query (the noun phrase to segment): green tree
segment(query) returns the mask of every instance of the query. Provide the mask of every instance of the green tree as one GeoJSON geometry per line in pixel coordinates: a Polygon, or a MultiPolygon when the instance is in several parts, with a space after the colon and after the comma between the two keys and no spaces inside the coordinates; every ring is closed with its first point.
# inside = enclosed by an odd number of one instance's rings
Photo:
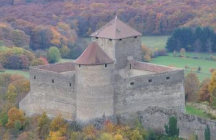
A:
{"type": "Polygon", "coordinates": [[[175,117],[171,117],[170,116],[168,125],[165,125],[165,131],[168,136],[174,136],[178,137],[179,135],[179,128],[177,128],[177,118],[175,117]]]}
{"type": "Polygon", "coordinates": [[[5,127],[8,121],[8,117],[6,112],[5,111],[1,111],[0,116],[0,125],[4,127],[5,127]]]}
{"type": "Polygon", "coordinates": [[[43,139],[47,138],[47,137],[49,133],[49,128],[50,122],[49,118],[48,118],[46,113],[43,113],[38,119],[38,123],[37,130],[39,138],[43,139]]]}
{"type": "Polygon", "coordinates": [[[204,136],[205,134],[205,140],[211,140],[211,136],[210,129],[209,125],[207,125],[205,131],[204,136]]]}
{"type": "Polygon", "coordinates": [[[147,140],[157,140],[156,134],[151,130],[149,130],[148,135],[146,139],[147,140]]]}
{"type": "Polygon", "coordinates": [[[61,57],[59,50],[57,47],[50,47],[48,51],[47,58],[48,56],[48,60],[50,63],[54,63],[59,61],[61,57]]]}

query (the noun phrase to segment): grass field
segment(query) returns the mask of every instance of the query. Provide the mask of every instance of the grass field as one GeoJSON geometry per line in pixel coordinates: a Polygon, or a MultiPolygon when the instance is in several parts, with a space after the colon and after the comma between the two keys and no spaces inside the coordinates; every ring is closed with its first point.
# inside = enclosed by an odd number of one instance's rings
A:
{"type": "Polygon", "coordinates": [[[204,113],[203,110],[198,109],[194,107],[187,105],[186,106],[186,113],[189,114],[198,116],[209,119],[210,117],[209,118],[208,114],[204,113]]]}
{"type": "Polygon", "coordinates": [[[169,36],[143,36],[141,40],[142,44],[143,44],[152,49],[159,48],[157,49],[161,49],[165,48],[167,40],[168,40],[169,36]]]}
{"type": "MultiPolygon", "coordinates": [[[[180,68],[185,68],[186,64],[190,69],[192,68],[196,68],[201,67],[201,72],[197,74],[200,80],[201,81],[206,78],[211,76],[210,72],[209,71],[210,68],[216,68],[216,61],[212,61],[200,59],[184,58],[175,57],[168,55],[170,56],[163,56],[155,58],[151,60],[151,63],[163,65],[170,66],[172,66],[180,68]]],[[[185,73],[190,72],[190,70],[189,70],[185,73]]]]}
{"type": "Polygon", "coordinates": [[[29,78],[29,71],[17,70],[12,70],[6,69],[5,72],[0,72],[0,74],[4,73],[17,74],[22,75],[27,78],[29,78]]]}

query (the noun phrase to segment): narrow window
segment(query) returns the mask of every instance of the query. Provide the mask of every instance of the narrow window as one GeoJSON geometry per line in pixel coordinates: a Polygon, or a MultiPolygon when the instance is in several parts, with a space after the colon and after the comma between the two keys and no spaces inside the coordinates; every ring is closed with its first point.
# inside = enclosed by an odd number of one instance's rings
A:
{"type": "Polygon", "coordinates": [[[80,67],[81,67],[80,63],[79,66],[80,67]]]}
{"type": "Polygon", "coordinates": [[[97,39],[98,39],[98,37],[94,37],[97,39]]]}
{"type": "Polygon", "coordinates": [[[105,64],[105,67],[107,67],[107,64],[105,64]]]}
{"type": "Polygon", "coordinates": [[[36,76],[34,76],[34,79],[36,79],[36,76]]]}
{"type": "Polygon", "coordinates": [[[166,77],[167,80],[171,79],[169,78],[171,77],[166,77]]]}
{"type": "Polygon", "coordinates": [[[69,82],[70,88],[72,86],[71,82],[70,84],[69,82]]]}
{"type": "Polygon", "coordinates": [[[130,65],[130,69],[132,69],[131,63],[130,65]]]}
{"type": "Polygon", "coordinates": [[[52,83],[54,83],[54,79],[52,79],[52,83]]]}
{"type": "Polygon", "coordinates": [[[152,82],[152,79],[149,79],[149,82],[152,82]]]}
{"type": "Polygon", "coordinates": [[[136,39],[137,37],[138,36],[133,37],[136,39]]]}
{"type": "Polygon", "coordinates": [[[120,42],[122,39],[119,39],[120,42]]]}
{"type": "Polygon", "coordinates": [[[109,39],[109,41],[112,41],[112,39],[109,39]]]}
{"type": "Polygon", "coordinates": [[[134,82],[131,82],[130,85],[134,85],[134,82]]]}

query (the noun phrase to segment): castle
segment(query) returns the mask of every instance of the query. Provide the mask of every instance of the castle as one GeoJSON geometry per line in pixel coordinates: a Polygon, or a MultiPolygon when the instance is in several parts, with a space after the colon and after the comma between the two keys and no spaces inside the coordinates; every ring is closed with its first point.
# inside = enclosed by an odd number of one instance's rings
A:
{"type": "Polygon", "coordinates": [[[100,29],[91,35],[93,41],[82,54],[79,58],[72,62],[59,63],[33,67],[30,68],[30,91],[24,99],[19,103],[19,107],[29,116],[35,114],[40,114],[45,112],[51,117],[61,114],[66,120],[75,120],[86,121],[104,116],[110,116],[125,113],[133,113],[138,111],[142,111],[151,106],[156,106],[169,109],[171,108],[181,112],[185,112],[184,79],[184,71],[180,69],[141,62],[141,38],[142,34],[127,25],[116,17],[100,29]]]}

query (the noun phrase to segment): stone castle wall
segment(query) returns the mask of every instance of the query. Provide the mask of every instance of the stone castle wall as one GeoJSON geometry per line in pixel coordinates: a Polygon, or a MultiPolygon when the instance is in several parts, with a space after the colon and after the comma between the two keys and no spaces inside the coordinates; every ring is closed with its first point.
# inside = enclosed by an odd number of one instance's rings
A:
{"type": "Polygon", "coordinates": [[[113,86],[113,76],[114,64],[107,64],[106,68],[105,65],[97,65],[89,66],[81,65],[80,68],[77,64],[76,69],[77,97],[76,96],[77,102],[77,119],[80,120],[84,121],[90,119],[98,117],[102,117],[104,115],[108,115],[106,116],[112,115],[114,114],[113,93],[114,95],[113,86]]]}
{"type": "Polygon", "coordinates": [[[122,39],[120,40],[116,40],[115,49],[115,54],[117,62],[116,67],[117,69],[121,69],[126,67],[128,63],[127,57],[129,56],[133,56],[134,59],[140,61],[141,61],[142,57],[141,52],[142,54],[141,47],[141,38],[140,36],[135,38],[134,37],[122,39]]]}
{"type": "Polygon", "coordinates": [[[153,74],[138,76],[126,78],[122,78],[120,75],[115,76],[115,82],[116,80],[115,89],[115,95],[114,99],[115,109],[115,114],[128,113],[145,110],[147,107],[152,106],[158,106],[166,108],[175,108],[176,110],[184,112],[185,110],[185,103],[184,88],[183,84],[184,74],[183,70],[175,70],[177,71],[172,71],[168,72],[153,74]]]}
{"type": "MultiPolygon", "coordinates": [[[[143,111],[139,111],[134,113],[126,113],[118,115],[115,115],[104,118],[98,118],[90,121],[87,123],[93,125],[97,128],[102,128],[106,120],[112,121],[113,123],[117,123],[130,126],[134,126],[135,122],[139,121],[144,128],[148,130],[149,129],[150,129],[157,133],[161,133],[165,134],[165,127],[163,127],[169,123],[169,118],[172,117],[176,117],[178,121],[177,122],[177,126],[179,129],[179,137],[183,138],[188,139],[195,134],[196,135],[198,136],[198,140],[204,140],[205,138],[204,134],[206,128],[208,124],[210,128],[211,138],[211,140],[216,140],[216,121],[214,121],[198,117],[198,116],[191,115],[176,111],[177,110],[171,109],[167,109],[159,107],[149,107],[143,111]]],[[[83,124],[84,126],[88,124],[84,124],[83,124]]]]}
{"type": "Polygon", "coordinates": [[[70,75],[65,75],[58,73],[53,72],[39,69],[35,68],[31,68],[30,71],[30,92],[20,104],[20,108],[22,109],[29,114],[40,114],[44,112],[46,112],[49,116],[53,117],[60,114],[66,119],[71,120],[76,116],[76,104],[75,79],[74,75],[68,76],[70,75]],[[31,108],[26,109],[25,105],[25,102],[29,102],[31,106],[31,108]]]}
{"type": "Polygon", "coordinates": [[[132,37],[130,38],[126,38],[119,40],[113,40],[102,38],[97,38],[99,39],[92,38],[94,42],[95,40],[101,48],[108,54],[108,56],[114,60],[116,60],[116,66],[114,66],[118,69],[121,69],[126,67],[128,62],[127,59],[128,56],[133,56],[134,59],[137,60],[141,61],[141,37],[135,37],[137,38],[132,37]]]}

